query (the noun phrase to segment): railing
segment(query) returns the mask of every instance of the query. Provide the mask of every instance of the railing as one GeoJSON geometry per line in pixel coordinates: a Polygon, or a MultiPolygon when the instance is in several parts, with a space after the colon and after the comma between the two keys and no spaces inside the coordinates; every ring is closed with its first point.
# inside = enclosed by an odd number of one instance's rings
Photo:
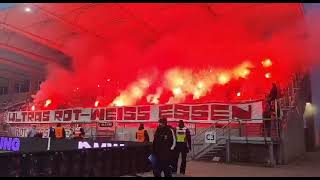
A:
{"type": "Polygon", "coordinates": [[[193,158],[199,155],[204,153],[205,151],[209,151],[217,144],[221,143],[221,140],[228,140],[230,143],[231,136],[236,137],[245,137],[247,144],[249,137],[263,137],[265,144],[269,141],[281,141],[280,135],[282,126],[282,115],[279,116],[278,111],[281,112],[281,108],[277,105],[280,100],[275,101],[274,113],[272,118],[252,119],[223,119],[211,122],[214,123],[210,127],[205,129],[195,136],[192,140],[193,147],[192,154],[193,158]],[[204,134],[209,131],[216,131],[216,144],[212,145],[213,144],[204,144],[204,134]],[[237,134],[231,134],[232,129],[238,129],[239,133],[237,134]],[[195,146],[200,146],[198,145],[203,145],[203,147],[199,149],[195,153],[195,146]],[[222,123],[220,122],[227,122],[221,127],[217,128],[217,125],[222,123]],[[259,120],[263,122],[255,123],[251,121],[259,120]]]}
{"type": "MultiPolygon", "coordinates": [[[[213,125],[212,124],[209,128],[205,129],[195,136],[192,140],[193,143],[191,144],[199,144],[202,140],[203,142],[203,140],[202,136],[207,132],[209,131],[216,130],[216,125],[221,122],[225,122],[226,121],[225,119],[221,120],[223,119],[215,121],[214,120],[213,125]]],[[[221,128],[224,128],[232,122],[233,121],[230,121],[221,128]]]]}
{"type": "Polygon", "coordinates": [[[256,123],[256,124],[241,120],[238,121],[239,133],[240,131],[239,137],[245,137],[245,140],[248,142],[249,137],[263,137],[265,141],[265,143],[269,137],[271,141],[272,140],[279,140],[280,138],[281,125],[281,121],[274,119],[268,118],[264,118],[262,123],[256,123]]]}
{"type": "Polygon", "coordinates": [[[280,120],[269,118],[265,118],[263,119],[253,119],[256,120],[261,120],[261,123],[253,123],[248,120],[240,119],[230,119],[226,124],[219,128],[216,127],[216,123],[210,127],[204,130],[195,137],[192,141],[193,147],[201,145],[204,145],[196,153],[194,147],[193,150],[193,157],[197,156],[197,154],[202,153],[206,149],[215,146],[211,144],[204,144],[204,134],[209,131],[215,131],[217,140],[216,141],[216,145],[221,143],[221,141],[226,140],[230,140],[234,137],[244,137],[247,142],[249,141],[250,137],[263,137],[265,144],[268,141],[276,141],[280,140],[280,133],[282,125],[280,120]]]}
{"type": "MultiPolygon", "coordinates": [[[[215,121],[214,124],[200,133],[195,137],[193,138],[192,143],[193,144],[192,147],[193,147],[192,152],[192,159],[196,158],[199,154],[202,154],[206,152],[204,151],[210,151],[212,146],[216,146],[217,144],[221,144],[221,141],[226,139],[225,136],[226,131],[225,130],[232,122],[236,122],[235,121],[233,118],[232,120],[230,120],[224,125],[218,130],[222,130],[218,132],[217,129],[216,124],[222,120],[215,121]],[[213,131],[217,132],[216,135],[217,141],[216,139],[216,144],[206,144],[204,143],[204,139],[202,136],[209,131],[213,131]],[[196,152],[195,151],[195,145],[205,145],[196,152]]],[[[230,128],[228,128],[228,136],[230,139],[230,128]]]]}
{"type": "Polygon", "coordinates": [[[0,109],[7,109],[19,104],[27,102],[27,99],[31,97],[30,96],[34,93],[30,92],[26,92],[28,93],[18,93],[7,95],[1,96],[0,98],[0,102],[4,102],[5,100],[5,106],[0,106],[0,109]]]}

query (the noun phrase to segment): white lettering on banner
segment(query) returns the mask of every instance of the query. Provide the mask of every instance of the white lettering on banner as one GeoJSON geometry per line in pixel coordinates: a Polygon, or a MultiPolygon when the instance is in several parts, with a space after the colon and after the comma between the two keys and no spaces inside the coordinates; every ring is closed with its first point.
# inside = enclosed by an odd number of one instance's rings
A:
{"type": "MultiPolygon", "coordinates": [[[[12,134],[16,137],[27,137],[27,133],[33,128],[30,126],[26,126],[22,127],[11,127],[9,128],[10,134],[12,134]]],[[[49,127],[37,127],[36,130],[38,133],[42,133],[42,138],[48,138],[49,136],[49,127]]],[[[66,136],[66,137],[70,137],[70,136],[72,132],[70,128],[65,128],[66,136]]]]}
{"type": "Polygon", "coordinates": [[[212,132],[206,132],[205,135],[205,143],[216,143],[216,137],[217,139],[216,134],[216,132],[214,131],[210,131],[212,132]]]}
{"type": "MultiPolygon", "coordinates": [[[[11,127],[10,126],[9,131],[11,131],[11,135],[12,134],[16,137],[27,137],[27,133],[33,128],[30,126],[26,127],[11,127]]],[[[36,128],[36,130],[38,133],[42,133],[44,135],[41,137],[46,138],[50,135],[49,134],[48,128],[36,128]]]]}
{"type": "MultiPolygon", "coordinates": [[[[119,107],[93,108],[54,110],[36,111],[8,112],[7,119],[7,123],[57,123],[61,122],[66,123],[76,123],[80,122],[87,123],[98,121],[100,122],[115,121],[124,121],[122,122],[131,121],[139,122],[148,121],[157,121],[160,117],[165,117],[169,119],[181,119],[187,121],[195,121],[199,120],[203,121],[207,120],[230,119],[262,119],[262,101],[256,101],[256,102],[233,104],[210,103],[202,104],[182,104],[148,105],[141,106],[119,107]]],[[[254,122],[259,122],[259,120],[255,120],[254,122]]]]}
{"type": "Polygon", "coordinates": [[[85,149],[98,148],[113,147],[120,147],[118,146],[122,147],[126,145],[121,143],[119,144],[115,143],[111,144],[113,143],[101,143],[101,144],[100,146],[98,142],[94,142],[93,144],[93,148],[88,142],[84,141],[79,141],[78,144],[78,149],[85,149]]]}
{"type": "Polygon", "coordinates": [[[88,142],[84,142],[80,141],[78,143],[78,149],[88,148],[92,148],[91,147],[88,142]]]}

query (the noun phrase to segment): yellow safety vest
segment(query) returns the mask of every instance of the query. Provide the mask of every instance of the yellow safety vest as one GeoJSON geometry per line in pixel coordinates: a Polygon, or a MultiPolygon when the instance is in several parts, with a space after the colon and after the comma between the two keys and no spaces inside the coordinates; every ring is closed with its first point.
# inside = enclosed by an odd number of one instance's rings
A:
{"type": "Polygon", "coordinates": [[[176,134],[177,140],[176,141],[181,143],[182,142],[186,142],[186,132],[187,128],[185,127],[181,129],[182,128],[177,127],[176,130],[176,134]]]}
{"type": "Polygon", "coordinates": [[[62,138],[63,138],[63,128],[61,127],[57,127],[55,130],[55,135],[57,139],[62,138]]]}
{"type": "Polygon", "coordinates": [[[144,142],[145,140],[144,131],[146,130],[138,130],[137,133],[137,142],[144,142]]]}

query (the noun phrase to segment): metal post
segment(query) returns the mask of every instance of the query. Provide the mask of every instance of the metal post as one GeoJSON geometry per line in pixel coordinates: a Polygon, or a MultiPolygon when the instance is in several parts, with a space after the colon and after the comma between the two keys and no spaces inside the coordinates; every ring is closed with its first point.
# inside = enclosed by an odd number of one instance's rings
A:
{"type": "Polygon", "coordinates": [[[228,140],[230,140],[230,121],[228,125],[227,124],[228,128],[228,140]]]}
{"type": "Polygon", "coordinates": [[[268,142],[269,150],[269,165],[270,167],[274,167],[275,165],[274,157],[273,144],[271,141],[269,144],[268,142]]]}
{"type": "Polygon", "coordinates": [[[48,152],[50,150],[51,138],[49,136],[48,141],[47,148],[48,152]]]}
{"type": "Polygon", "coordinates": [[[239,137],[241,137],[242,133],[242,126],[240,118],[238,122],[239,122],[239,137]]]}
{"type": "Polygon", "coordinates": [[[278,159],[277,163],[280,164],[284,163],[283,162],[283,157],[282,150],[283,146],[282,148],[282,142],[281,140],[279,144],[278,142],[277,148],[278,146],[277,151],[278,159]]]}
{"type": "Polygon", "coordinates": [[[193,139],[192,152],[192,158],[194,161],[195,157],[195,153],[194,150],[195,152],[194,147],[194,141],[193,139]]]}
{"type": "Polygon", "coordinates": [[[226,141],[226,161],[227,163],[231,162],[230,155],[230,141],[228,138],[226,141]]]}
{"type": "Polygon", "coordinates": [[[278,123],[279,125],[278,112],[278,100],[275,100],[275,116],[276,118],[275,123],[276,137],[279,138],[279,128],[278,123]]]}
{"type": "Polygon", "coordinates": [[[245,131],[246,141],[248,144],[248,123],[249,122],[245,121],[245,131]]]}

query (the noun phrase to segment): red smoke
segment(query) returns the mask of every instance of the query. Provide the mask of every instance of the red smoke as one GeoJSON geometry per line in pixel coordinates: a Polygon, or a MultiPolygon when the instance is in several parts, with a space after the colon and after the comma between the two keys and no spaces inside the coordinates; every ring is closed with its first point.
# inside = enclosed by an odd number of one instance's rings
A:
{"type": "MultiPolygon", "coordinates": [[[[226,84],[214,84],[206,95],[197,100],[193,100],[192,94],[187,95],[183,102],[246,100],[263,98],[270,88],[273,81],[284,87],[293,73],[308,66],[315,54],[310,51],[306,52],[306,43],[310,43],[304,38],[306,33],[305,25],[299,4],[280,4],[260,4],[250,8],[245,8],[246,4],[232,5],[238,10],[223,12],[223,6],[228,8],[229,4],[217,4],[216,15],[209,12],[205,4],[172,4],[167,6],[175,6],[159,12],[148,12],[148,8],[158,4],[132,4],[126,5],[136,16],[145,21],[153,28],[154,32],[150,31],[142,25],[131,19],[118,26],[113,26],[105,30],[109,36],[104,39],[82,34],[67,43],[63,50],[73,57],[73,70],[69,71],[53,65],[48,66],[48,78],[41,86],[41,90],[35,95],[35,101],[43,101],[50,98],[53,105],[78,106],[93,106],[95,101],[99,101],[99,106],[106,106],[113,102],[123,91],[130,92],[129,88],[141,78],[152,75],[152,83],[144,90],[141,98],[134,100],[134,104],[159,103],[166,103],[174,93],[164,85],[166,72],[175,68],[189,70],[196,73],[206,70],[214,72],[218,70],[230,71],[247,60],[254,66],[250,69],[250,74],[245,78],[230,79],[226,84]],[[266,59],[270,59],[273,64],[264,68],[262,62],[266,59]],[[270,78],[265,78],[265,73],[270,73],[270,78]],[[154,100],[155,94],[159,101],[154,100]],[[239,91],[242,96],[237,96],[239,91]],[[151,102],[146,99],[152,98],[151,102]]],[[[98,31],[100,27],[91,26],[98,31]]]]}

